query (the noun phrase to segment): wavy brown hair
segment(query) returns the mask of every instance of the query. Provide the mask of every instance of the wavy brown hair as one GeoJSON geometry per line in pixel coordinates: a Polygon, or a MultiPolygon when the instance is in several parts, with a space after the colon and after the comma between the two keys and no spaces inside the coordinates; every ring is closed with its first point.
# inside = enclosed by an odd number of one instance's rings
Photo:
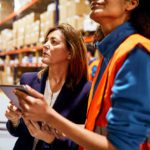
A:
{"type": "MultiPolygon", "coordinates": [[[[86,56],[87,50],[82,37],[81,33],[73,28],[71,25],[64,23],[50,29],[47,34],[46,39],[50,33],[57,30],[61,31],[61,32],[64,36],[66,44],[67,47],[70,53],[71,57],[69,64],[67,76],[65,84],[68,85],[66,86],[73,89],[74,86],[78,85],[78,84],[83,78],[87,79],[87,61],[86,56]]],[[[45,70],[47,70],[46,68],[45,70]]]]}

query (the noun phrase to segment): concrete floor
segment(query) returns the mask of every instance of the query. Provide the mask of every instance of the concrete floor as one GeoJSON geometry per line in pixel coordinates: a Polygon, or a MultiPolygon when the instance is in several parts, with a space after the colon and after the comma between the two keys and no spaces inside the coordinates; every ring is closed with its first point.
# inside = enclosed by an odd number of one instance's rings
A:
{"type": "Polygon", "coordinates": [[[0,150],[13,150],[14,145],[16,140],[16,138],[11,136],[7,131],[1,131],[0,129],[0,150]]]}
{"type": "MultiPolygon", "coordinates": [[[[13,150],[14,145],[17,138],[14,137],[9,134],[7,130],[0,130],[0,150],[13,150]]],[[[6,122],[7,120],[7,118],[5,116],[5,112],[9,102],[8,98],[2,94],[1,90],[0,93],[0,122],[6,122]]],[[[7,129],[6,128],[6,124],[4,123],[0,123],[0,129],[3,128],[7,129]]]]}

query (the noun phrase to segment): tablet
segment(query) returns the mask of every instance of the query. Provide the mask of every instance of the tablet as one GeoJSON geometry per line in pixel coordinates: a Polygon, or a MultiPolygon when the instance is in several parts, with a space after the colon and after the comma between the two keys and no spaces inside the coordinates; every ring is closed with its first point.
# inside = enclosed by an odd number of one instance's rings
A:
{"type": "Polygon", "coordinates": [[[0,88],[4,93],[16,107],[20,109],[19,102],[17,96],[12,92],[16,89],[21,90],[23,92],[27,93],[27,91],[24,85],[0,85],[0,88]]]}

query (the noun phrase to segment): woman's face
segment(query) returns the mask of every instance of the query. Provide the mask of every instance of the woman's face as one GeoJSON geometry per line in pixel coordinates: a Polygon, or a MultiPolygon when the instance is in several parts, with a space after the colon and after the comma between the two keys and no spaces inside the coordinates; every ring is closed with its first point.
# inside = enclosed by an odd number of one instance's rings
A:
{"type": "Polygon", "coordinates": [[[65,38],[61,31],[60,30],[56,30],[52,32],[48,35],[47,40],[48,41],[44,44],[43,49],[43,55],[42,62],[48,65],[54,64],[58,64],[63,63],[68,61],[68,58],[69,52],[67,48],[65,38]]]}
{"type": "Polygon", "coordinates": [[[91,8],[91,12],[90,17],[94,20],[99,23],[101,23],[101,21],[105,20],[109,20],[122,18],[125,14],[126,13],[125,8],[126,10],[126,4],[127,0],[91,0],[90,2],[91,8]]]}

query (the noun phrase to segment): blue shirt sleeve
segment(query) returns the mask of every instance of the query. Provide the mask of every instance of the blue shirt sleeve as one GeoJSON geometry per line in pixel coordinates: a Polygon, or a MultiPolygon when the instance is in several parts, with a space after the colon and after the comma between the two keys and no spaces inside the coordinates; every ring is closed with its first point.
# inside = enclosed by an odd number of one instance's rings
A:
{"type": "Polygon", "coordinates": [[[146,52],[146,51],[139,47],[136,47],[131,53],[126,60],[117,74],[115,80],[114,84],[112,88],[112,94],[111,96],[112,106],[109,111],[107,115],[108,123],[107,130],[108,128],[108,138],[111,143],[116,146],[118,150],[138,150],[141,142],[142,144],[144,140],[150,130],[150,54],[146,52]]]}

